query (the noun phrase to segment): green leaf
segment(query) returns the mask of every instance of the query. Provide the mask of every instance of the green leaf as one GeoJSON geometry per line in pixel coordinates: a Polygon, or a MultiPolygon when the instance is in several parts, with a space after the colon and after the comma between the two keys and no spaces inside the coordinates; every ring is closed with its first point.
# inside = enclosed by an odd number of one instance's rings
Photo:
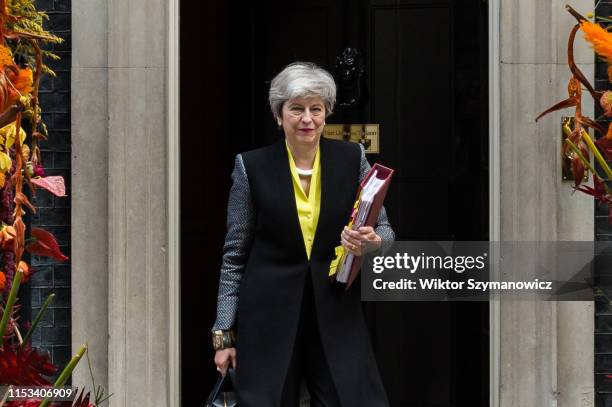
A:
{"type": "Polygon", "coordinates": [[[31,326],[23,340],[23,344],[26,344],[30,339],[33,333],[33,332],[40,321],[42,317],[46,311],[48,307],[54,298],[55,294],[51,293],[47,298],[33,321],[31,326]]]}
{"type": "Polygon", "coordinates": [[[0,347],[3,343],[3,339],[10,316],[11,316],[13,307],[16,300],[21,281],[23,277],[23,272],[18,270],[14,275],[11,290],[8,297],[3,313],[2,318],[0,322],[0,347]]]}
{"type": "MultiPolygon", "coordinates": [[[[88,348],[83,344],[77,353],[70,361],[61,373],[52,387],[57,388],[63,386],[71,375],[73,370],[79,362],[83,355],[88,348]]],[[[50,403],[49,399],[45,398],[42,402],[39,407],[47,407],[50,403]]]]}

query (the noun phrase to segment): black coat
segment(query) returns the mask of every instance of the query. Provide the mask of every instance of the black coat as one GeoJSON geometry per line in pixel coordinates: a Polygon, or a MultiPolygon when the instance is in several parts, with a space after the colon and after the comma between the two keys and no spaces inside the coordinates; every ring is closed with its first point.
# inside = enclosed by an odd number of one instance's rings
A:
{"type": "Polygon", "coordinates": [[[340,244],[340,235],[349,218],[359,181],[361,152],[359,145],[322,138],[320,142],[321,182],[321,202],[320,213],[310,260],[307,257],[298,218],[292,181],[284,139],[267,147],[242,154],[255,214],[252,241],[239,291],[237,326],[237,350],[236,389],[240,407],[268,407],[279,406],[287,370],[293,350],[305,280],[310,267],[318,322],[326,357],[342,407],[375,407],[388,405],[371,347],[363,316],[358,284],[345,293],[332,287],[328,274],[330,261],[334,258],[334,248],[340,244]]]}

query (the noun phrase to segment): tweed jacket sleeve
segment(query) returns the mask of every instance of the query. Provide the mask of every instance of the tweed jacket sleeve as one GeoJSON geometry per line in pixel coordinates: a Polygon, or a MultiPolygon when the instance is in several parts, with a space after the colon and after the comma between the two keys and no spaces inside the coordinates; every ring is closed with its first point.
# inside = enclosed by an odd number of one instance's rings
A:
{"type": "MultiPolygon", "coordinates": [[[[393,242],[395,238],[394,232],[388,220],[385,208],[382,205],[379,215],[375,229],[375,231],[381,238],[383,242],[393,242]]],[[[370,170],[372,168],[366,158],[364,145],[359,144],[361,151],[360,173],[359,182],[363,180],[370,170]]]]}
{"type": "Polygon", "coordinates": [[[224,245],[218,293],[217,312],[217,317],[212,330],[224,330],[232,328],[234,324],[238,306],[238,294],[243,273],[252,239],[254,227],[255,212],[251,197],[247,175],[242,157],[239,153],[235,159],[235,165],[231,176],[233,183],[229,194],[227,220],[227,231],[224,245]]]}

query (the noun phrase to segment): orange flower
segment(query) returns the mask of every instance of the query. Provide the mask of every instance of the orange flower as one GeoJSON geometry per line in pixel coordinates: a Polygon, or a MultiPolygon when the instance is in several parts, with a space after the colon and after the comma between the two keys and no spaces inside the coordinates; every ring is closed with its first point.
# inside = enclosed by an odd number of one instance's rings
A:
{"type": "Polygon", "coordinates": [[[22,157],[23,161],[29,161],[30,157],[30,149],[28,145],[24,144],[21,145],[22,153],[22,157]]]}
{"type": "Polygon", "coordinates": [[[0,230],[0,248],[4,250],[13,250],[14,239],[16,235],[16,231],[14,227],[8,225],[4,225],[0,230]]]}
{"type": "Polygon", "coordinates": [[[608,141],[612,140],[612,124],[611,126],[609,123],[608,128],[606,135],[602,138],[609,140],[608,141]]]}
{"type": "Polygon", "coordinates": [[[0,67],[3,67],[7,65],[15,65],[12,54],[9,48],[5,45],[0,45],[0,67]]]}
{"type": "Polygon", "coordinates": [[[0,291],[4,290],[4,289],[6,282],[6,277],[4,273],[5,272],[0,272],[0,291]]]}
{"type": "Polygon", "coordinates": [[[603,110],[603,112],[604,116],[608,117],[612,117],[612,92],[610,91],[605,91],[602,95],[600,99],[600,104],[603,110]]]}
{"type": "Polygon", "coordinates": [[[10,80],[14,87],[9,87],[9,105],[10,105],[17,101],[21,96],[25,96],[33,91],[33,74],[31,68],[26,68],[22,69],[18,69],[17,74],[11,70],[7,70],[6,73],[9,80],[10,80]]]}
{"type": "Polygon", "coordinates": [[[27,263],[23,261],[20,261],[18,266],[18,270],[20,270],[24,273],[23,274],[22,282],[26,283],[31,275],[31,272],[29,267],[27,263]]]}
{"type": "Polygon", "coordinates": [[[612,34],[598,24],[587,21],[581,21],[581,27],[584,33],[584,37],[592,46],[596,53],[606,60],[607,63],[612,63],[612,34]]]}

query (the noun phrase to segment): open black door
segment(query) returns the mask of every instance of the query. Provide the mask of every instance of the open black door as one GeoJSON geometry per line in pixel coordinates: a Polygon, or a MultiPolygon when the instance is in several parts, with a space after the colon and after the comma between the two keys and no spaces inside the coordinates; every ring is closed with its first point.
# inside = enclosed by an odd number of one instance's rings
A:
{"type": "MultiPolygon", "coordinates": [[[[367,157],[397,169],[385,206],[399,240],[488,240],[487,8],[483,0],[387,1],[380,0],[340,1],[328,0],[266,1],[240,7],[237,2],[214,1],[181,3],[181,44],[182,332],[183,405],[201,405],[216,376],[209,334],[214,318],[231,168],[236,153],[268,144],[280,137],[266,102],[270,79],[288,63],[298,60],[315,62],[337,75],[338,83],[343,74],[335,69],[337,57],[348,47],[359,51],[355,67],[364,74],[353,83],[344,83],[343,104],[327,123],[376,123],[380,125],[380,153],[367,157]]],[[[488,303],[363,303],[378,363],[392,406],[488,406],[488,303]]]]}

